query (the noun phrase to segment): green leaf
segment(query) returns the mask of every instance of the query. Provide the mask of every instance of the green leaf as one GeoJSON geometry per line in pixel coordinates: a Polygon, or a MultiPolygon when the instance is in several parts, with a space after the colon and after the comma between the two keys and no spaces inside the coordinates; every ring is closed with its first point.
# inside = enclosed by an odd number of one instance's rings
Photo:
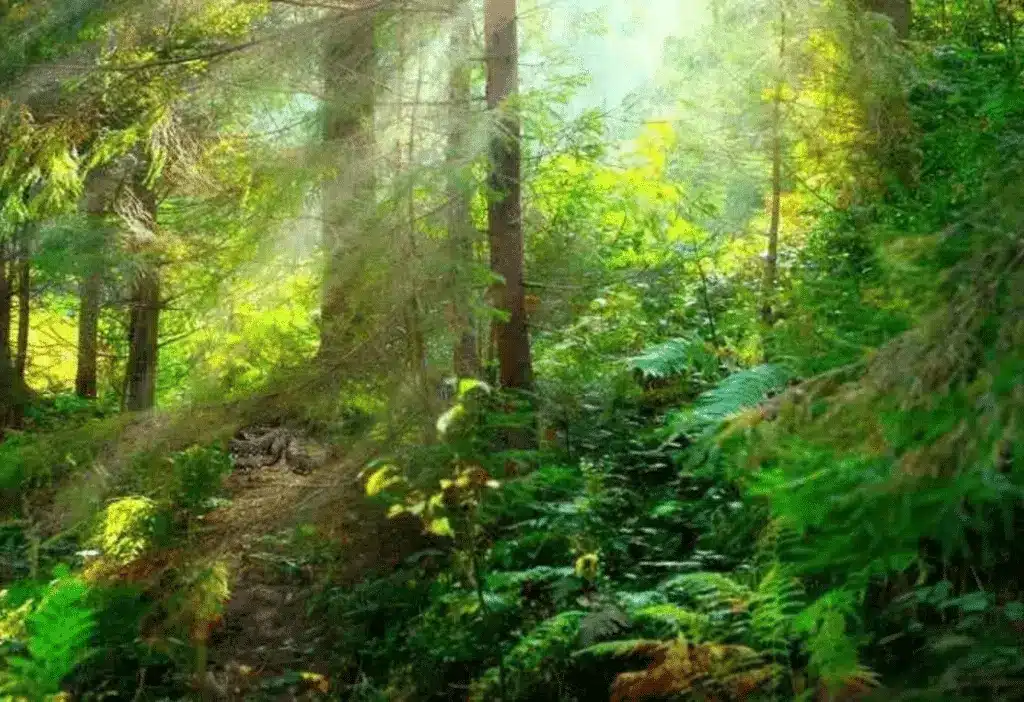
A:
{"type": "Polygon", "coordinates": [[[396,474],[396,469],[391,466],[384,466],[376,471],[368,478],[365,489],[367,496],[373,497],[378,495],[390,487],[402,482],[402,478],[396,474]]]}
{"type": "Polygon", "coordinates": [[[453,530],[447,517],[440,517],[432,520],[427,527],[427,531],[438,536],[445,536],[453,538],[455,535],[453,530]]]}

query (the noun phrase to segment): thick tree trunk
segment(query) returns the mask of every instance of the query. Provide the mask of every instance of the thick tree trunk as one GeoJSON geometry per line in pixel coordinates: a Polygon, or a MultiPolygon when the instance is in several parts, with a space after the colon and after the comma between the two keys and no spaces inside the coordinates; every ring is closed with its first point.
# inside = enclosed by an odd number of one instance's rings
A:
{"type": "Polygon", "coordinates": [[[126,371],[125,396],[125,408],[132,411],[150,410],[155,404],[156,378],[159,343],[158,338],[159,316],[161,307],[159,275],[155,269],[143,269],[137,273],[134,281],[129,324],[129,354],[126,371]]]}
{"type": "Polygon", "coordinates": [[[99,271],[95,271],[82,278],[79,287],[79,315],[77,369],[76,374],[76,394],[83,398],[96,398],[98,390],[98,331],[101,308],[102,277],[99,271]]]}
{"type": "Polygon", "coordinates": [[[777,79],[773,97],[771,135],[772,180],[771,185],[770,221],[767,235],[768,241],[763,270],[761,319],[764,324],[770,325],[774,318],[774,302],[778,273],[778,254],[781,212],[783,139],[782,128],[783,75],[786,47],[786,8],[782,6],[780,13],[779,53],[778,54],[780,75],[777,79]]]}
{"type": "Polygon", "coordinates": [[[18,330],[15,363],[16,372],[20,380],[24,381],[27,366],[30,319],[31,285],[31,265],[28,230],[22,232],[17,263],[18,283],[18,330]]]}
{"type": "Polygon", "coordinates": [[[360,210],[372,210],[375,194],[373,151],[373,121],[375,106],[376,59],[374,34],[375,22],[372,13],[366,12],[335,20],[326,38],[322,68],[325,98],[324,147],[334,158],[338,174],[323,186],[323,246],[325,254],[325,267],[321,309],[321,335],[320,358],[329,362],[340,357],[347,349],[353,337],[353,310],[349,298],[351,285],[346,281],[345,266],[362,224],[360,210]]]}
{"type": "Polygon", "coordinates": [[[487,103],[494,116],[492,147],[492,169],[490,181],[488,211],[492,271],[502,279],[492,288],[493,304],[505,317],[494,322],[499,362],[499,380],[502,387],[514,389],[528,389],[532,387],[532,367],[524,284],[524,244],[521,210],[521,123],[516,102],[518,95],[518,55],[517,0],[485,0],[485,51],[487,59],[487,103]]]}
{"type": "Polygon", "coordinates": [[[448,194],[450,206],[448,223],[452,265],[452,328],[455,334],[453,353],[453,370],[457,378],[474,378],[480,375],[480,364],[476,332],[468,298],[471,291],[467,285],[473,263],[473,242],[476,234],[470,211],[471,185],[468,171],[468,131],[471,114],[471,67],[465,58],[472,41],[472,10],[464,3],[455,3],[450,55],[454,61],[449,81],[450,121],[448,141],[448,194]]]}
{"type": "MultiPolygon", "coordinates": [[[[141,256],[132,283],[131,305],[129,323],[129,353],[126,368],[124,405],[127,410],[141,411],[153,408],[155,404],[157,370],[159,346],[159,318],[162,305],[160,294],[160,275],[158,265],[141,256]]],[[[141,186],[136,190],[144,209],[145,226],[155,234],[157,229],[157,207],[156,194],[141,186]]]]}

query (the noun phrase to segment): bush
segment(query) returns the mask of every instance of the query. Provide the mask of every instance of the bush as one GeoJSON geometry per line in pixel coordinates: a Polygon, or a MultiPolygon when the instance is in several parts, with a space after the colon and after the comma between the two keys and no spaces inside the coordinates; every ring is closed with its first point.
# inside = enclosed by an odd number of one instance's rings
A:
{"type": "Polygon", "coordinates": [[[172,504],[179,508],[194,512],[206,509],[211,498],[216,496],[222,485],[224,477],[232,470],[231,457],[218,448],[206,448],[195,446],[172,455],[171,462],[173,479],[169,497],[172,504]]]}

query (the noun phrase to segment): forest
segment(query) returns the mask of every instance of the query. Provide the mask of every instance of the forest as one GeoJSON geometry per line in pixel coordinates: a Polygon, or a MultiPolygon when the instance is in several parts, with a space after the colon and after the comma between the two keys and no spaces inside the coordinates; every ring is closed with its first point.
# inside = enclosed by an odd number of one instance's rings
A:
{"type": "Polygon", "coordinates": [[[1014,546],[1024,493],[1024,5],[1017,0],[0,0],[0,699],[14,702],[299,700],[512,702],[1024,700],[1024,587],[1014,546]]]}

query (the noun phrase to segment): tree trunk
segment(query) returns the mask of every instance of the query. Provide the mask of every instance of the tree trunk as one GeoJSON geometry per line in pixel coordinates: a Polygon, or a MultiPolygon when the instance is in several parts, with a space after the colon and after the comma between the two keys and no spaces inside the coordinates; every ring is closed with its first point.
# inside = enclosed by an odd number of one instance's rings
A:
{"type": "Polygon", "coordinates": [[[5,240],[0,240],[0,344],[6,351],[8,360],[10,360],[10,349],[13,293],[9,270],[11,258],[10,253],[11,247],[9,242],[5,240]]]}
{"type": "Polygon", "coordinates": [[[17,264],[18,280],[18,331],[15,364],[16,372],[20,380],[24,381],[27,365],[30,316],[31,288],[31,268],[29,234],[26,228],[22,233],[17,264]]]}
{"type": "Polygon", "coordinates": [[[376,57],[374,36],[375,22],[372,13],[357,13],[351,17],[334,20],[326,38],[322,68],[325,98],[324,147],[332,153],[338,172],[323,188],[323,246],[325,254],[325,267],[321,309],[321,343],[319,353],[321,360],[337,359],[345,352],[353,336],[352,308],[344,268],[360,228],[360,207],[372,210],[375,196],[373,119],[375,108],[376,57]]]}
{"type": "Polygon", "coordinates": [[[159,275],[155,269],[150,268],[138,271],[134,280],[129,325],[129,354],[126,371],[125,408],[132,411],[150,410],[155,404],[156,378],[158,355],[158,330],[161,305],[159,275]]]}
{"type": "MultiPolygon", "coordinates": [[[[141,258],[132,283],[131,305],[129,324],[129,354],[126,367],[125,390],[125,408],[131,411],[144,411],[154,407],[156,394],[156,380],[159,345],[159,319],[162,303],[160,296],[160,274],[157,265],[151,261],[141,258]]],[[[147,227],[155,233],[157,222],[157,207],[156,196],[151,190],[141,187],[138,194],[144,208],[147,227]]]]}
{"type": "Polygon", "coordinates": [[[8,273],[9,245],[7,241],[0,241],[0,438],[2,438],[2,430],[18,421],[28,397],[27,389],[17,372],[10,351],[11,312],[12,292],[8,273]]]}
{"type": "Polygon", "coordinates": [[[768,233],[768,244],[764,264],[762,287],[762,300],[761,319],[764,324],[770,325],[775,317],[773,307],[778,274],[778,249],[781,213],[783,144],[782,129],[783,75],[786,47],[786,14],[784,5],[780,9],[779,68],[780,74],[777,79],[773,98],[771,136],[772,183],[770,223],[768,233]]]}
{"type": "Polygon", "coordinates": [[[98,391],[98,328],[101,309],[102,277],[99,271],[95,271],[82,278],[80,285],[77,368],[76,375],[76,394],[83,398],[96,398],[98,391]]]}
{"type": "Polygon", "coordinates": [[[475,232],[470,210],[471,186],[468,170],[468,130],[471,113],[472,73],[465,56],[472,43],[472,10],[464,3],[456,3],[451,40],[451,54],[453,61],[449,83],[450,121],[448,140],[448,194],[450,206],[448,227],[451,252],[452,327],[456,338],[453,351],[453,370],[457,378],[476,378],[481,373],[476,333],[468,298],[471,292],[467,283],[471,275],[473,263],[473,243],[475,232]]]}
{"type": "MultiPolygon", "coordinates": [[[[101,256],[96,255],[85,260],[79,274],[78,346],[77,350],[76,393],[81,398],[96,398],[98,393],[98,332],[101,309],[103,285],[101,256]]],[[[107,210],[109,187],[104,171],[92,171],[87,178],[85,187],[84,208],[90,227],[97,231],[103,224],[102,219],[107,210]]],[[[98,238],[96,251],[101,250],[98,238]]]]}
{"type": "Polygon", "coordinates": [[[531,389],[533,380],[524,284],[524,245],[521,210],[521,124],[518,109],[518,57],[517,0],[485,0],[485,51],[487,59],[487,103],[494,116],[491,151],[492,165],[488,202],[489,230],[492,270],[501,280],[492,288],[493,304],[505,317],[494,322],[499,362],[499,380],[502,387],[513,389],[531,389]]]}

